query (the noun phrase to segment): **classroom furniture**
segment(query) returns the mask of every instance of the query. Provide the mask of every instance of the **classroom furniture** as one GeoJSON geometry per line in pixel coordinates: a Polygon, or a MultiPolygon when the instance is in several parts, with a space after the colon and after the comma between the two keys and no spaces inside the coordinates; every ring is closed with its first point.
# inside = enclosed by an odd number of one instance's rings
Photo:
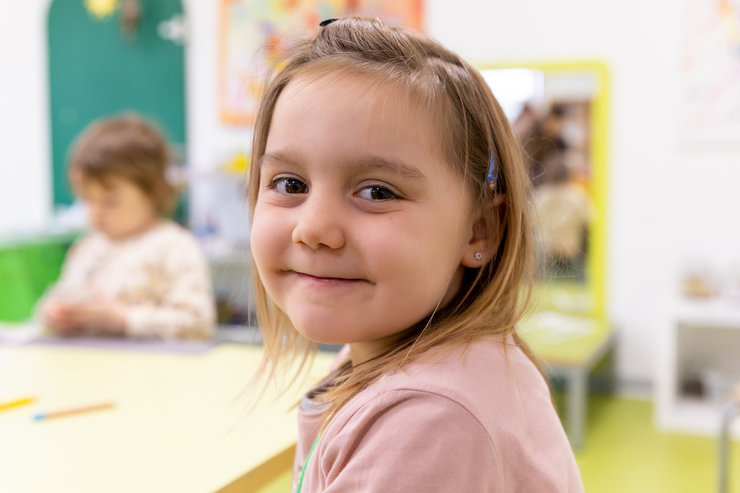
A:
{"type": "MultiPolygon", "coordinates": [[[[535,285],[535,309],[521,324],[521,334],[544,364],[544,368],[550,377],[566,381],[565,427],[574,448],[582,446],[585,439],[586,404],[589,376],[615,345],[615,333],[610,321],[607,306],[608,263],[607,259],[610,93],[610,73],[607,65],[597,60],[560,62],[512,62],[480,65],[481,72],[509,117],[515,123],[526,104],[536,119],[541,111],[548,112],[558,105],[582,133],[584,140],[579,144],[571,143],[571,150],[581,158],[568,164],[572,173],[571,184],[581,186],[589,199],[590,209],[587,234],[583,238],[584,265],[542,264],[535,285]]],[[[525,144],[529,137],[523,136],[521,144],[525,144]]],[[[534,196],[541,189],[535,187],[534,196]]]]}
{"type": "Polygon", "coordinates": [[[730,450],[731,428],[733,422],[740,414],[740,385],[735,390],[733,397],[723,406],[720,434],[718,438],[718,464],[717,473],[718,489],[719,493],[728,493],[730,479],[730,475],[728,465],[730,458],[730,450]]]}
{"type": "MultiPolygon", "coordinates": [[[[574,449],[581,448],[585,442],[586,435],[587,401],[589,385],[589,378],[599,363],[603,361],[614,348],[616,338],[613,326],[603,318],[591,315],[586,308],[589,304],[583,301],[587,294],[580,286],[540,286],[534,295],[538,300],[537,310],[525,318],[520,325],[519,333],[544,364],[543,369],[549,377],[564,380],[566,397],[564,423],[571,444],[574,449]]],[[[610,367],[607,377],[612,378],[610,367]]]]}
{"type": "MultiPolygon", "coordinates": [[[[679,298],[671,311],[673,315],[660,333],[659,346],[661,352],[657,367],[656,390],[656,416],[658,425],[662,430],[716,437],[719,432],[723,406],[732,393],[732,388],[740,378],[740,360],[737,355],[740,344],[740,300],[717,296],[713,298],[701,299],[679,298]]],[[[736,436],[740,436],[740,423],[735,422],[730,431],[736,436]]]]}
{"type": "Polygon", "coordinates": [[[76,232],[64,234],[43,234],[25,237],[0,238],[0,308],[0,321],[9,322],[18,322],[26,320],[31,317],[35,304],[49,286],[57,280],[67,250],[77,236],[76,232]]]}
{"type": "Polygon", "coordinates": [[[185,346],[180,351],[144,350],[30,344],[16,347],[0,346],[0,403],[35,395],[35,403],[0,411],[0,490],[17,492],[178,492],[253,491],[290,467],[297,434],[295,405],[303,391],[316,383],[328,368],[334,354],[318,354],[310,377],[282,395],[271,385],[258,402],[256,392],[246,387],[261,358],[261,347],[223,343],[210,347],[185,346]],[[113,409],[33,422],[34,413],[111,401],[113,409]]]}
{"type": "MultiPolygon", "coordinates": [[[[601,320],[607,320],[608,250],[609,210],[609,163],[611,107],[610,87],[611,83],[610,69],[604,62],[596,60],[574,60],[557,62],[536,62],[530,61],[484,64],[477,66],[504,108],[519,108],[509,116],[514,120],[525,103],[539,112],[551,105],[569,106],[577,102],[586,111],[569,124],[577,123],[585,140],[573,148],[581,157],[577,172],[571,181],[583,187],[591,202],[588,231],[584,238],[585,270],[582,284],[590,298],[589,314],[601,320]],[[521,73],[529,73],[531,79],[519,79],[521,73]]],[[[567,276],[554,275],[555,284],[571,284],[567,276]]],[[[552,266],[543,266],[544,272],[552,266]]]]}
{"type": "MultiPolygon", "coordinates": [[[[64,233],[52,233],[46,230],[19,235],[0,236],[0,310],[0,322],[23,322],[29,320],[38,301],[47,289],[58,280],[66,254],[69,248],[83,231],[72,231],[64,233]]],[[[200,237],[202,248],[209,264],[215,292],[218,300],[229,302],[229,317],[219,317],[219,322],[227,324],[246,323],[249,311],[254,309],[252,298],[250,254],[247,246],[231,246],[229,250],[213,248],[213,244],[200,237]]]]}

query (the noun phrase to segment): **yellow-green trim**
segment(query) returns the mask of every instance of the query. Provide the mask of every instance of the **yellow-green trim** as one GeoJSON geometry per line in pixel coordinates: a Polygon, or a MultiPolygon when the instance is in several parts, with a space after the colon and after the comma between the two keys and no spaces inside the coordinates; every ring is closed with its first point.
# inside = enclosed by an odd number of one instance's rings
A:
{"type": "Polygon", "coordinates": [[[586,267],[589,287],[593,297],[594,307],[592,315],[602,322],[607,323],[607,273],[608,177],[610,88],[609,71],[605,63],[592,60],[573,60],[565,61],[486,63],[475,64],[481,70],[524,68],[540,70],[546,74],[562,72],[585,73],[595,76],[597,91],[592,101],[591,114],[591,189],[596,211],[596,215],[590,229],[588,262],[586,267]]]}

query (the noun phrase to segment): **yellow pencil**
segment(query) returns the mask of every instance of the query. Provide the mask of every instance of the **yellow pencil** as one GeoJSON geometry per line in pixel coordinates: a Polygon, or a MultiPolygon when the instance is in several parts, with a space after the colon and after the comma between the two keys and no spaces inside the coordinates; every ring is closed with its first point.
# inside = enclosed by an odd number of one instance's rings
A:
{"type": "Polygon", "coordinates": [[[7,402],[0,403],[0,411],[2,411],[24,405],[32,403],[35,399],[35,397],[26,397],[7,402]]]}
{"type": "Polygon", "coordinates": [[[37,421],[47,419],[94,411],[109,409],[115,405],[111,402],[103,403],[55,411],[51,412],[34,414],[33,419],[37,421]]]}

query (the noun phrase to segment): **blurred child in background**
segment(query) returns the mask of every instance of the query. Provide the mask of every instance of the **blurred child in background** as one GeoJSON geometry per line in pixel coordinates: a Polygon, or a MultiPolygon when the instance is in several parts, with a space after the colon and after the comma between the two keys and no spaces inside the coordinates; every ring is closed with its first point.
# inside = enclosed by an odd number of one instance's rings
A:
{"type": "Polygon", "coordinates": [[[91,231],[77,242],[68,253],[59,281],[40,303],[40,316],[47,329],[56,335],[102,335],[171,338],[206,338],[212,333],[215,317],[214,301],[208,266],[195,237],[188,231],[167,218],[174,205],[178,190],[167,180],[166,172],[171,159],[165,136],[153,125],[132,113],[93,122],[79,137],[72,150],[69,168],[69,176],[75,195],[87,204],[91,231]]]}
{"type": "Polygon", "coordinates": [[[570,169],[561,161],[554,164],[549,174],[549,181],[536,189],[533,202],[540,239],[539,246],[549,274],[554,279],[567,279],[581,281],[585,281],[585,267],[588,230],[592,214],[592,203],[583,187],[572,179],[570,169]]]}

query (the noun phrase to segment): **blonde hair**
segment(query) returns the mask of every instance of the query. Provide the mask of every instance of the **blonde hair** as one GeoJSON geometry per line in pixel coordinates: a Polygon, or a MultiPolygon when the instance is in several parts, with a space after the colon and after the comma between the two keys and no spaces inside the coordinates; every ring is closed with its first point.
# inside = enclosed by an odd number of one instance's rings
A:
{"type": "Polygon", "coordinates": [[[159,214],[166,215],[173,211],[178,190],[167,180],[167,168],[171,160],[170,150],[166,139],[163,134],[155,125],[132,113],[99,119],[92,123],[79,136],[71,150],[68,173],[73,184],[80,180],[92,180],[106,187],[110,179],[115,177],[129,181],[138,187],[151,200],[159,214]]]}
{"type": "MultiPolygon", "coordinates": [[[[327,421],[351,398],[385,374],[416,358],[433,347],[449,344],[463,345],[491,335],[514,339],[533,360],[531,353],[516,335],[516,326],[528,301],[533,269],[532,241],[528,208],[529,182],[518,145],[502,110],[479,72],[455,54],[424,36],[384,25],[381,21],[359,18],[344,18],[323,27],[316,36],[300,44],[267,86],[258,111],[253,139],[252,166],[249,179],[249,198],[252,216],[259,192],[260,161],[264,153],[275,106],[282,92],[291,80],[319,69],[327,73],[350,72],[369,75],[400,86],[411,100],[439,116],[442,141],[447,160],[463,179],[473,198],[474,211],[480,214],[491,243],[492,258],[479,269],[465,269],[461,288],[453,300],[403,334],[395,347],[385,353],[344,372],[321,397],[328,403],[327,421]],[[487,179],[491,160],[495,163],[493,184],[487,179]]],[[[256,269],[253,269],[257,318],[263,333],[265,352],[260,374],[270,379],[297,359],[301,361],[295,376],[300,374],[314,345],[297,332],[286,315],[270,299],[256,269]]]]}

